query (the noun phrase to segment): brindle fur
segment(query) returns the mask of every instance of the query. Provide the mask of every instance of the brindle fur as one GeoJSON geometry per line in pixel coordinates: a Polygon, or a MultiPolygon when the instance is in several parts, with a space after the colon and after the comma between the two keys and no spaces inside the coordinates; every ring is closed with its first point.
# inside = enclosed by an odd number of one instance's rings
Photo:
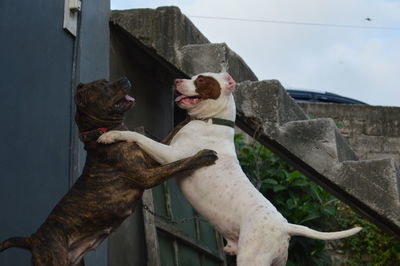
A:
{"type": "MultiPolygon", "coordinates": [[[[161,166],[140,149],[137,144],[124,142],[108,145],[98,144],[95,139],[84,143],[87,154],[85,166],[82,174],[70,190],[55,207],[45,221],[35,233],[26,238],[10,238],[0,244],[0,252],[10,247],[18,247],[32,250],[32,264],[36,266],[63,266],[84,265],[83,257],[87,251],[94,249],[134,211],[145,189],[155,186],[177,174],[185,174],[198,168],[213,164],[217,158],[215,152],[208,150],[204,150],[189,158],[161,166]]],[[[76,122],[81,132],[102,127],[108,127],[114,124],[123,122],[124,112],[114,112],[113,105],[116,101],[126,94],[130,86],[126,78],[113,83],[102,80],[78,86],[75,101],[77,105],[76,122]]],[[[174,133],[167,136],[167,141],[172,139],[174,133]]],[[[128,130],[123,125],[119,130],[128,130]]]]}

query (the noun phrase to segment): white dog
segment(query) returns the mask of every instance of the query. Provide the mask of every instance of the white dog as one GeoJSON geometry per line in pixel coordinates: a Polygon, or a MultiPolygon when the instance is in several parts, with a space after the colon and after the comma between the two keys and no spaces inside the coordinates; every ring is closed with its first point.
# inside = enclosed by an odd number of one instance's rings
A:
{"type": "Polygon", "coordinates": [[[236,114],[235,104],[232,92],[235,88],[235,82],[228,73],[206,73],[194,76],[191,80],[179,79],[175,81],[176,90],[180,95],[175,99],[180,108],[186,109],[192,120],[176,133],[169,146],[154,141],[138,133],[126,131],[116,131],[103,134],[98,141],[104,143],[109,143],[120,140],[132,142],[137,142],[140,147],[161,164],[169,163],[193,155],[203,149],[211,149],[216,151],[219,158],[214,165],[200,169],[188,177],[183,177],[177,180],[178,185],[186,198],[195,209],[220,232],[227,241],[224,251],[230,254],[237,254],[237,266],[252,266],[285,265],[287,260],[289,236],[297,235],[326,240],[347,237],[357,233],[362,228],[355,228],[339,232],[327,233],[319,232],[300,225],[290,224],[264,196],[253,186],[240,167],[234,147],[234,122],[236,114]]]}

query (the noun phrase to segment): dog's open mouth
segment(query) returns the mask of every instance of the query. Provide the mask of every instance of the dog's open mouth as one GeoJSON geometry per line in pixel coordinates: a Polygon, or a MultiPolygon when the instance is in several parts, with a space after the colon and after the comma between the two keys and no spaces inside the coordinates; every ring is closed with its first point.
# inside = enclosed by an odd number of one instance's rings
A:
{"type": "Polygon", "coordinates": [[[113,106],[114,111],[115,111],[120,113],[125,111],[131,108],[133,105],[135,101],[136,100],[132,97],[128,95],[125,95],[125,96],[116,102],[113,106]]]}
{"type": "Polygon", "coordinates": [[[177,96],[175,100],[178,104],[185,104],[183,105],[192,104],[197,104],[201,99],[200,95],[187,96],[182,94],[177,91],[176,92],[177,96]]]}

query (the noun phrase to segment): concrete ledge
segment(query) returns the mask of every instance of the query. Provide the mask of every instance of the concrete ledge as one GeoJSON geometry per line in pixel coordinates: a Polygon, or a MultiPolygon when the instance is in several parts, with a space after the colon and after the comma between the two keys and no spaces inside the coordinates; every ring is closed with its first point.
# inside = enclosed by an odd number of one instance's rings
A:
{"type": "Polygon", "coordinates": [[[191,45],[183,46],[180,50],[180,68],[190,76],[200,73],[209,72],[229,72],[236,82],[248,80],[256,81],[258,79],[242,58],[230,49],[224,42],[220,44],[211,44],[191,45]]]}
{"type": "Polygon", "coordinates": [[[146,46],[154,50],[172,64],[177,65],[178,61],[177,53],[180,47],[190,44],[200,44],[209,43],[208,39],[199,31],[187,17],[182,14],[179,8],[175,7],[160,7],[156,9],[145,9],[117,10],[111,12],[110,22],[119,26],[146,46]]]}
{"type": "Polygon", "coordinates": [[[341,133],[346,137],[354,151],[356,152],[360,159],[372,159],[393,158],[400,163],[400,107],[390,107],[359,105],[337,104],[315,103],[300,103],[299,105],[304,109],[306,113],[314,117],[332,117],[339,126],[341,133]]]}
{"type": "Polygon", "coordinates": [[[328,119],[319,119],[289,122],[279,128],[279,134],[277,140],[305,162],[307,163],[322,174],[328,174],[332,171],[332,167],[341,161],[346,160],[357,160],[357,158],[347,143],[338,131],[337,127],[332,119],[326,118],[328,119]]]}
{"type": "Polygon", "coordinates": [[[246,80],[258,80],[256,76],[243,59],[228,47],[225,43],[219,44],[210,44],[208,40],[177,7],[160,7],[156,9],[136,9],[111,12],[110,22],[117,25],[143,44],[154,51],[183,72],[190,76],[204,72],[219,72],[226,71],[230,73],[234,79],[238,82],[246,80]]]}
{"type": "Polygon", "coordinates": [[[397,226],[400,227],[400,211],[399,190],[398,177],[394,161],[391,159],[380,159],[376,160],[369,160],[353,162],[345,162],[339,166],[332,178],[332,180],[343,189],[366,204],[377,213],[389,220],[397,226]]]}
{"type": "Polygon", "coordinates": [[[257,82],[247,81],[237,84],[236,89],[234,94],[237,110],[242,115],[248,118],[257,119],[263,126],[266,133],[271,134],[276,128],[276,127],[290,121],[300,120],[304,120],[308,119],[307,116],[299,106],[288,95],[278,80],[265,80],[257,82]]]}

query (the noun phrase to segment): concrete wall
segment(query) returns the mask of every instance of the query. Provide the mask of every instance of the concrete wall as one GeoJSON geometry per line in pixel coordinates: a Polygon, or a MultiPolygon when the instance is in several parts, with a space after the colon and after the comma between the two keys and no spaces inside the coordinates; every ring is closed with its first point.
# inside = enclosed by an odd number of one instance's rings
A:
{"type": "Polygon", "coordinates": [[[328,117],[333,118],[342,133],[348,140],[351,146],[361,160],[369,159],[386,158],[390,157],[395,159],[399,164],[400,160],[400,107],[389,107],[358,105],[336,104],[316,103],[299,103],[305,112],[311,116],[311,118],[328,117]]]}

